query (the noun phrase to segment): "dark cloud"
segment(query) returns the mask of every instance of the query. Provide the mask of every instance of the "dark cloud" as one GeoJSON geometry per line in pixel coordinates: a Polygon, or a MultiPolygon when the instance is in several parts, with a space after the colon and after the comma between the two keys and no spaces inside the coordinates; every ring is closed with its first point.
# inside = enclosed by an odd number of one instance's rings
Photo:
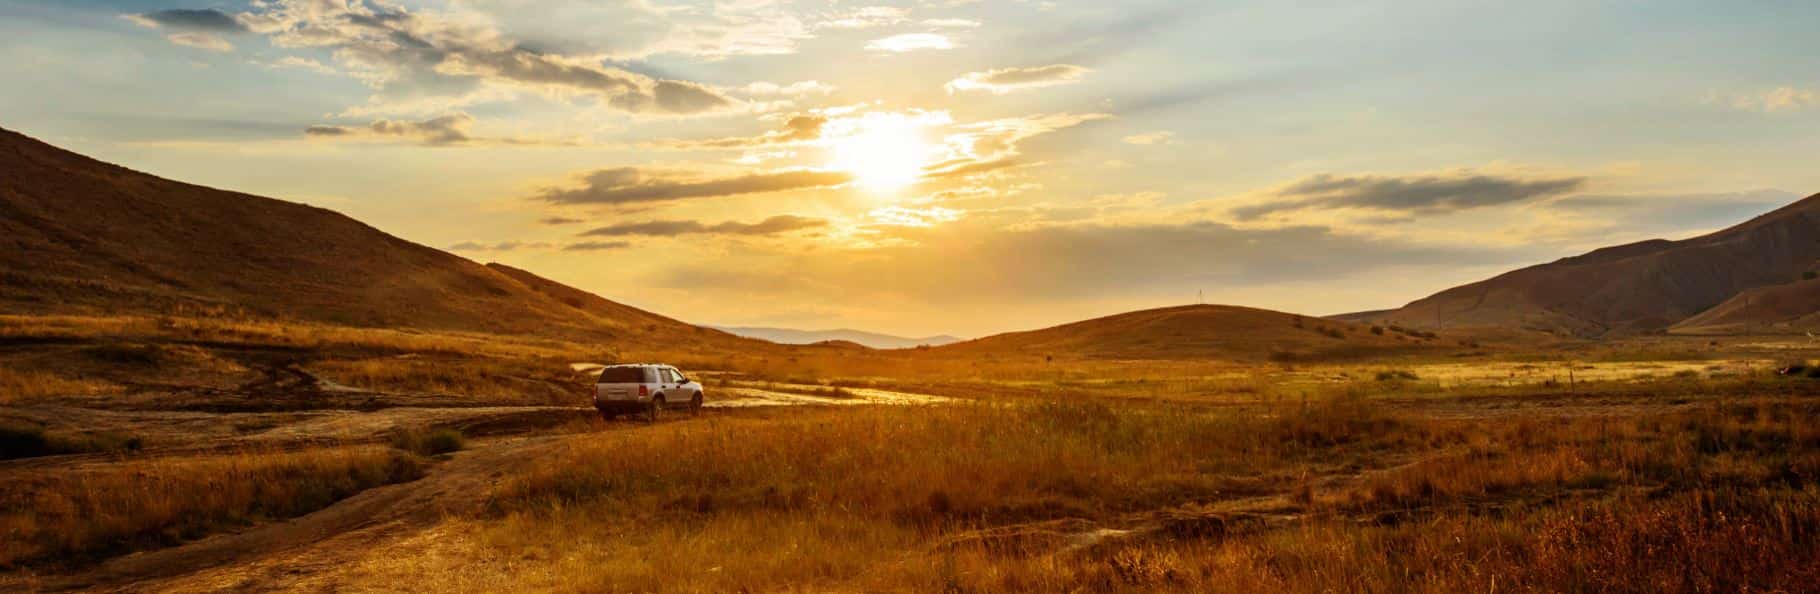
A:
{"type": "Polygon", "coordinates": [[[169,9],[129,16],[129,18],[143,25],[181,31],[201,33],[241,33],[249,31],[248,27],[232,16],[214,9],[169,9]]]}
{"type": "Polygon", "coordinates": [[[781,129],[768,132],[757,136],[733,137],[699,140],[662,140],[650,143],[651,147],[686,150],[729,150],[781,145],[812,141],[819,139],[828,120],[825,116],[810,114],[798,114],[787,119],[781,129]]]}
{"type": "Polygon", "coordinates": [[[679,178],[666,173],[632,167],[598,170],[583,177],[581,186],[572,188],[551,188],[538,195],[536,199],[559,204],[595,204],[622,205],[784,191],[790,190],[838,186],[852,181],[850,173],[810,170],[783,170],[712,179],[679,178]]]}
{"type": "Polygon", "coordinates": [[[565,225],[586,222],[583,219],[559,216],[551,216],[540,219],[539,223],[547,225],[565,225]]]}
{"type": "Polygon", "coordinates": [[[1397,177],[1367,176],[1343,177],[1319,175],[1295,183],[1275,193],[1281,200],[1237,208],[1232,212],[1239,219],[1248,220],[1283,211],[1352,208],[1407,214],[1438,214],[1514,203],[1563,194],[1582,188],[1586,181],[1584,177],[1525,179],[1489,175],[1397,177]]]}
{"type": "Polygon", "coordinates": [[[824,227],[829,224],[827,220],[793,215],[777,215],[752,224],[730,221],[710,225],[691,220],[660,220],[612,225],[593,229],[580,234],[584,236],[615,237],[624,236],[652,236],[667,237],[692,234],[706,234],[760,236],[773,235],[808,229],[824,227]]]}
{"type": "Polygon", "coordinates": [[[563,251],[599,251],[621,249],[631,246],[629,242],[621,241],[593,241],[591,242],[581,242],[568,244],[563,247],[563,251]]]}

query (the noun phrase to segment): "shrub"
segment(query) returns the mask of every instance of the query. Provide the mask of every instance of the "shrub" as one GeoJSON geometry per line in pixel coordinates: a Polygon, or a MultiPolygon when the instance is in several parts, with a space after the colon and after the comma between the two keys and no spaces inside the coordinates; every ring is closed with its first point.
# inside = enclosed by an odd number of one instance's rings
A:
{"type": "Polygon", "coordinates": [[[139,437],[113,432],[107,432],[70,436],[49,435],[43,428],[15,425],[0,425],[0,460],[8,459],[94,452],[129,452],[141,450],[144,441],[139,437]]]}
{"type": "Polygon", "coordinates": [[[1405,381],[1411,381],[1419,379],[1418,375],[1410,371],[1406,370],[1397,369],[1380,371],[1376,374],[1376,380],[1382,382],[1405,381]]]}
{"type": "Polygon", "coordinates": [[[425,456],[431,456],[459,451],[465,447],[465,438],[460,431],[452,428],[438,428],[427,431],[408,429],[394,430],[389,437],[391,445],[399,449],[425,456]]]}

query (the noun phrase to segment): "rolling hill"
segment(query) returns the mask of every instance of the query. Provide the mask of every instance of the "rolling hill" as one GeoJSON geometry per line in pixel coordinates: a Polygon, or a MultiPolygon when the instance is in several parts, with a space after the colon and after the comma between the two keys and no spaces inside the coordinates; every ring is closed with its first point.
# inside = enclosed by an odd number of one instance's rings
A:
{"type": "Polygon", "coordinates": [[[1001,334],[930,349],[932,353],[961,356],[987,355],[1068,356],[1108,359],[1204,359],[1259,360],[1269,358],[1289,360],[1316,360],[1390,354],[1397,351],[1459,346],[1456,340],[1367,325],[1260,309],[1221,305],[1194,305],[1131,312],[1030,331],[1001,334]]]}
{"type": "MultiPolygon", "coordinates": [[[[1753,289],[1794,282],[1820,262],[1820,198],[1818,194],[1723,231],[1680,241],[1654,240],[1608,248],[1510,272],[1487,280],[1449,289],[1397,309],[1368,316],[1369,320],[1427,329],[1485,327],[1522,328],[1584,337],[1662,331],[1753,289]]],[[[1817,302],[1808,311],[1820,310],[1817,302]]]]}
{"type": "Polygon", "coordinates": [[[175,182],[74,154],[10,131],[0,130],[0,285],[0,312],[39,314],[231,314],[360,326],[528,334],[589,340],[652,333],[730,347],[764,345],[638,310],[503,265],[485,266],[445,252],[397,238],[339,213],[306,205],[175,182]]]}
{"type": "Polygon", "coordinates": [[[937,346],[960,342],[960,338],[944,335],[919,338],[913,338],[849,329],[821,330],[805,330],[765,327],[716,327],[717,329],[737,335],[782,344],[801,345],[834,341],[852,343],[875,349],[902,349],[926,345],[937,346]]]}
{"type": "Polygon", "coordinates": [[[1750,289],[1739,294],[1721,304],[1677,324],[1669,330],[1674,334],[1721,334],[1777,332],[1820,331],[1820,279],[1810,279],[1797,282],[1750,289]]]}

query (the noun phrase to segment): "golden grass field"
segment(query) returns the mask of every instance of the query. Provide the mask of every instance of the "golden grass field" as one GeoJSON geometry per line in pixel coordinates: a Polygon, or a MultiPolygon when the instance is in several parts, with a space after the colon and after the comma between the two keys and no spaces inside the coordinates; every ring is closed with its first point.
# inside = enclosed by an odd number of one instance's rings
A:
{"type": "Polygon", "coordinates": [[[0,317],[0,533],[0,589],[172,591],[999,592],[1820,592],[1820,380],[1775,373],[1782,364],[1814,355],[1789,341],[1652,338],[1626,343],[1508,343],[1332,361],[1128,360],[811,348],[749,353],[639,351],[534,339],[223,319],[30,317],[0,317]],[[585,407],[588,380],[571,362],[668,361],[703,379],[709,393],[775,394],[785,406],[712,408],[701,419],[674,415],[657,424],[601,420],[585,407]],[[940,396],[925,400],[870,399],[892,393],[940,396]]]}

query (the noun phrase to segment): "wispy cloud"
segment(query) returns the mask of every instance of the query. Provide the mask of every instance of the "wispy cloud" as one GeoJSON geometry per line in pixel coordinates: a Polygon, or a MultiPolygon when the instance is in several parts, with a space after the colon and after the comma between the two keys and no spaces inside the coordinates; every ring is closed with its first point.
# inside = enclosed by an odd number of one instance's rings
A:
{"type": "Polygon", "coordinates": [[[1743,110],[1771,113],[1800,111],[1812,107],[1820,106],[1820,92],[1810,89],[1786,86],[1776,88],[1746,95],[1740,95],[1732,98],[1731,103],[1732,107],[1743,110]]]}
{"type": "Polygon", "coordinates": [[[1019,90],[1056,86],[1077,82],[1091,70],[1066,63],[1028,68],[1004,68],[966,74],[947,83],[945,89],[950,93],[981,91],[997,94],[1005,94],[1019,90]]]}
{"type": "Polygon", "coordinates": [[[1242,220],[1251,220],[1279,212],[1303,210],[1327,210],[1349,208],[1400,214],[1438,214],[1515,203],[1563,194],[1582,188],[1587,180],[1583,177],[1563,177],[1530,179],[1486,174],[1434,175],[1404,177],[1319,175],[1296,182],[1275,192],[1272,200],[1233,209],[1232,214],[1242,220]]]}
{"type": "Polygon", "coordinates": [[[1144,146],[1170,144],[1175,143],[1175,133],[1168,131],[1157,131],[1127,136],[1122,139],[1122,142],[1133,145],[1144,146]]]}
{"type": "Polygon", "coordinates": [[[628,205],[665,202],[696,198],[708,198],[838,186],[853,181],[849,173],[803,169],[758,172],[729,177],[702,177],[666,171],[629,167],[622,167],[596,171],[582,176],[577,186],[548,188],[534,197],[538,200],[560,204],[628,205]]]}
{"type": "Polygon", "coordinates": [[[957,46],[947,35],[934,33],[908,33],[872,40],[866,46],[867,50],[897,53],[930,50],[945,50],[952,49],[957,46]]]}
{"type": "Polygon", "coordinates": [[[414,142],[425,146],[440,147],[467,145],[571,145],[575,142],[513,137],[476,137],[469,132],[476,119],[465,113],[456,113],[420,121],[390,120],[382,119],[363,126],[351,126],[320,124],[305,128],[305,135],[313,139],[392,140],[414,142]]]}
{"type": "Polygon", "coordinates": [[[818,140],[829,118],[818,114],[798,114],[788,118],[781,129],[767,132],[756,136],[728,137],[690,140],[686,139],[669,139],[650,142],[645,145],[654,148],[680,150],[731,150],[790,144],[818,140]]]}
{"type": "Polygon", "coordinates": [[[770,236],[829,226],[829,222],[824,219],[791,215],[776,215],[754,223],[732,221],[710,224],[692,220],[659,220],[611,225],[586,231],[581,236],[598,237],[650,236],[657,237],[669,237],[700,234],[752,236],[770,236]]]}

